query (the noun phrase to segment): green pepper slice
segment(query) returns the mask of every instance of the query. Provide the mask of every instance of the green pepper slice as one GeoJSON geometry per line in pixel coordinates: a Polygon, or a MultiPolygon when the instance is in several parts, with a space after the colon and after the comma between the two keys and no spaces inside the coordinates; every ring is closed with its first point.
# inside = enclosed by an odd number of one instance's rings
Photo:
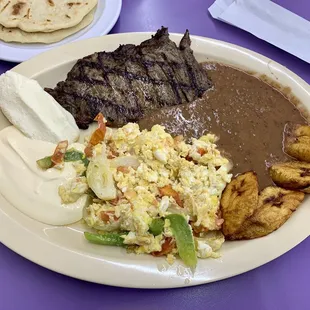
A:
{"type": "MultiPolygon", "coordinates": [[[[64,160],[66,162],[76,161],[81,160],[87,168],[89,161],[82,152],[74,150],[75,149],[70,149],[65,153],[64,160]]],[[[37,160],[37,163],[40,168],[45,170],[50,168],[54,165],[53,164],[51,160],[51,156],[48,156],[41,159],[37,160]]]]}
{"type": "Polygon", "coordinates": [[[159,235],[163,232],[164,226],[164,220],[160,218],[156,218],[158,219],[153,219],[149,227],[149,232],[155,236],[159,235]]]}
{"type": "Polygon", "coordinates": [[[65,153],[64,160],[65,162],[76,161],[80,160],[86,165],[84,166],[88,166],[89,162],[90,161],[86,158],[85,154],[79,151],[73,150],[75,149],[70,149],[65,153]]]}
{"type": "Polygon", "coordinates": [[[197,258],[193,236],[190,226],[182,215],[178,214],[171,214],[165,217],[170,221],[170,226],[173,234],[175,238],[179,254],[180,257],[183,261],[188,267],[195,268],[197,264],[197,258]]]}
{"type": "Polygon", "coordinates": [[[37,160],[37,163],[40,168],[45,170],[51,168],[53,164],[51,158],[51,156],[46,156],[48,157],[45,157],[41,159],[37,160]]]}
{"type": "Polygon", "coordinates": [[[111,233],[95,234],[87,232],[84,232],[84,235],[87,240],[92,243],[97,244],[103,245],[118,246],[126,246],[124,243],[124,238],[121,236],[124,234],[116,233],[111,233]]]}

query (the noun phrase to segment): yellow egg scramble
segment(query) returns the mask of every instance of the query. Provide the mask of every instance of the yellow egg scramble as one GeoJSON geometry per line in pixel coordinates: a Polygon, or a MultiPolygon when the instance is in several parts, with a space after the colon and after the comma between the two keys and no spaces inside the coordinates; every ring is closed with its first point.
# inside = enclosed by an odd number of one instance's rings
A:
{"type": "MultiPolygon", "coordinates": [[[[198,139],[194,138],[187,144],[182,137],[172,137],[161,125],[155,125],[150,131],[140,130],[138,124],[130,123],[121,128],[113,130],[109,129],[103,142],[94,148],[94,156],[106,156],[111,163],[110,166],[117,191],[117,198],[110,201],[105,201],[95,198],[92,203],[87,209],[86,224],[100,231],[109,231],[124,232],[124,241],[135,253],[157,253],[162,251],[165,241],[173,236],[169,227],[169,221],[165,221],[163,232],[156,237],[148,231],[153,218],[162,218],[171,213],[183,214],[193,229],[196,247],[197,256],[201,258],[218,257],[218,251],[224,241],[224,236],[219,232],[223,221],[219,215],[219,205],[222,192],[226,186],[231,180],[232,176],[229,172],[230,165],[228,160],[222,156],[216,145],[216,137],[212,134],[205,135],[198,139]],[[132,159],[126,165],[114,167],[112,162],[121,157],[126,164],[126,159],[132,159]],[[137,164],[129,164],[133,159],[137,164]]],[[[177,249],[175,248],[167,254],[170,262],[174,261],[173,255],[177,253],[177,249]]]]}

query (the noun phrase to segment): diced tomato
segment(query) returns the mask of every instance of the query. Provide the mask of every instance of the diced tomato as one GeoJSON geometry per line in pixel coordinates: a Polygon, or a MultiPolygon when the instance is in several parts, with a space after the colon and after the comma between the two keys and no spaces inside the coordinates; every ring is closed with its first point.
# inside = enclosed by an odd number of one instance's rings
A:
{"type": "Polygon", "coordinates": [[[112,200],[109,200],[109,203],[115,206],[115,204],[116,206],[119,200],[119,197],[116,198],[112,200]]]}
{"type": "Polygon", "coordinates": [[[114,221],[117,221],[119,218],[115,216],[113,211],[101,211],[100,213],[100,217],[102,221],[107,222],[111,221],[110,220],[110,217],[114,216],[113,217],[114,221]]]}
{"type": "Polygon", "coordinates": [[[201,232],[208,232],[209,230],[208,228],[204,227],[201,225],[198,226],[194,225],[194,222],[190,222],[190,224],[193,230],[193,235],[197,237],[198,237],[201,232]]]}
{"type": "Polygon", "coordinates": [[[112,154],[111,154],[106,157],[109,159],[115,159],[113,158],[117,157],[112,154]]]}
{"type": "Polygon", "coordinates": [[[118,193],[117,197],[114,199],[107,201],[114,206],[116,206],[119,201],[120,200],[124,198],[124,195],[122,193],[118,193]]]}
{"type": "Polygon", "coordinates": [[[125,198],[129,200],[135,199],[137,196],[137,192],[131,189],[127,190],[124,194],[125,198]]]}
{"type": "Polygon", "coordinates": [[[153,203],[151,203],[155,206],[158,206],[159,204],[158,200],[154,199],[153,198],[153,203]]]}
{"type": "Polygon", "coordinates": [[[151,254],[156,257],[161,256],[167,255],[168,254],[172,252],[172,251],[176,246],[176,244],[175,239],[171,238],[172,237],[167,237],[162,245],[162,247],[161,251],[152,252],[151,254]]]}
{"type": "Polygon", "coordinates": [[[84,151],[86,157],[92,157],[92,153],[93,147],[103,141],[105,136],[106,130],[106,125],[104,121],[104,117],[102,113],[99,113],[95,118],[94,120],[98,122],[98,127],[93,133],[84,151]]]}
{"type": "Polygon", "coordinates": [[[116,149],[115,145],[112,143],[109,144],[110,152],[107,157],[109,158],[107,159],[113,159],[119,156],[119,154],[116,149]]]}
{"type": "MultiPolygon", "coordinates": [[[[198,148],[197,151],[201,156],[205,155],[207,152],[206,150],[202,148],[198,148]]],[[[188,161],[192,161],[196,164],[197,162],[193,160],[193,159],[189,154],[184,158],[188,161]]]]}
{"type": "Polygon", "coordinates": [[[217,219],[216,220],[216,225],[220,227],[222,227],[220,226],[224,223],[224,219],[220,218],[219,218],[217,219]]]}
{"type": "Polygon", "coordinates": [[[62,163],[63,163],[65,154],[67,150],[68,146],[68,141],[66,140],[64,141],[59,142],[51,158],[52,164],[53,162],[53,166],[58,165],[62,163]]]}
{"type": "Polygon", "coordinates": [[[94,120],[98,122],[98,128],[102,130],[105,134],[106,128],[106,126],[104,121],[104,117],[102,113],[100,112],[95,118],[94,120]]]}
{"type": "Polygon", "coordinates": [[[162,196],[166,196],[173,197],[178,205],[181,207],[183,207],[183,202],[180,197],[178,192],[177,192],[173,189],[171,185],[167,185],[159,189],[160,195],[162,196]]]}
{"type": "Polygon", "coordinates": [[[117,171],[127,174],[125,173],[129,173],[129,168],[125,166],[119,166],[118,168],[117,166],[117,171]]]}
{"type": "Polygon", "coordinates": [[[88,144],[84,150],[85,156],[88,157],[92,157],[93,154],[92,153],[93,147],[89,145],[88,144]]]}
{"type": "Polygon", "coordinates": [[[197,151],[201,156],[202,156],[208,152],[206,150],[202,148],[198,148],[197,151]]]}
{"type": "Polygon", "coordinates": [[[184,158],[188,161],[193,161],[193,159],[190,155],[189,157],[189,154],[184,158]]]}

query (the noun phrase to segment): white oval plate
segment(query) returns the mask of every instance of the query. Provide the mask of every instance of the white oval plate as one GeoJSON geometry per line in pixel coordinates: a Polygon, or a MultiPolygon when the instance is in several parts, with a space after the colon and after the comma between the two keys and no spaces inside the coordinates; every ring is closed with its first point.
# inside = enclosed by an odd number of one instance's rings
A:
{"type": "Polygon", "coordinates": [[[58,42],[50,44],[31,44],[9,43],[0,40],[0,59],[15,62],[21,62],[29,59],[32,57],[48,50],[70,42],[87,39],[104,35],[110,31],[115,24],[120,14],[122,4],[122,0],[98,0],[97,6],[93,22],[82,30],[58,42]]]}
{"type": "MultiPolygon", "coordinates": [[[[124,249],[93,245],[84,240],[82,233],[85,228],[82,224],[76,224],[69,227],[54,227],[35,221],[21,213],[0,196],[0,241],[17,253],[38,264],[60,273],[84,280],[117,286],[143,288],[169,288],[195,285],[215,281],[233,276],[245,272],[262,265],[278,257],[288,251],[309,236],[310,201],[308,197],[287,223],[277,231],[266,237],[250,241],[226,242],[221,252],[223,256],[219,259],[200,260],[194,275],[177,260],[172,267],[168,265],[163,258],[157,258],[147,255],[127,254],[124,249]]],[[[132,43],[137,44],[146,39],[150,38],[151,33],[128,33],[95,38],[80,42],[76,42],[51,50],[15,67],[14,71],[38,80],[42,86],[53,87],[58,81],[63,80],[77,59],[97,51],[111,51],[115,49],[121,44],[132,43]]],[[[192,46],[198,61],[214,60],[263,74],[292,89],[293,93],[310,109],[310,86],[297,76],[282,66],[260,55],[237,46],[210,39],[192,36],[192,46]]],[[[10,124],[0,114],[0,129],[10,124]]],[[[179,42],[181,35],[175,34],[170,36],[174,41],[179,42]]]]}

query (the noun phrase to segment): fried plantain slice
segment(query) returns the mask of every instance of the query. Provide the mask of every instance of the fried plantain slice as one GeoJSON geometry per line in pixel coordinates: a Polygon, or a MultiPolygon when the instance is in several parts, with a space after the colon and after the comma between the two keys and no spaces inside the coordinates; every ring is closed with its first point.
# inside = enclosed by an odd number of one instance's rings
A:
{"type": "Polygon", "coordinates": [[[310,163],[303,162],[299,162],[289,162],[277,164],[274,165],[269,168],[269,172],[272,179],[275,184],[286,189],[297,190],[302,191],[306,193],[310,193],[310,163]]]}
{"type": "Polygon", "coordinates": [[[300,192],[287,190],[276,187],[267,187],[259,195],[258,207],[252,216],[244,222],[239,232],[229,236],[229,240],[253,239],[265,236],[276,230],[284,224],[303,201],[305,194],[300,192]]]}
{"type": "Polygon", "coordinates": [[[288,155],[297,159],[301,161],[310,162],[310,126],[302,125],[291,124],[287,124],[285,128],[284,150],[288,155]]]}
{"type": "Polygon", "coordinates": [[[221,208],[222,216],[224,220],[222,231],[225,236],[229,236],[240,230],[240,228],[245,220],[251,216],[256,208],[258,203],[258,184],[257,177],[255,173],[251,171],[241,174],[235,178],[228,184],[223,193],[221,200],[221,208]]]}

